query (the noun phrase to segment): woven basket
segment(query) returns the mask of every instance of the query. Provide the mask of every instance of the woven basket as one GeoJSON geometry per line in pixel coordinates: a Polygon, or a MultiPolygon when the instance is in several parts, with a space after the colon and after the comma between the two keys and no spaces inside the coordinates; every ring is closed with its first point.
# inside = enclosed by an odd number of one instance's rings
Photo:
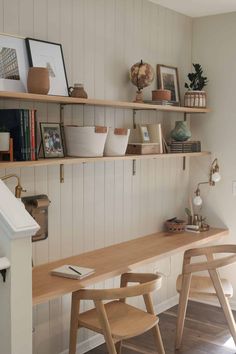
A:
{"type": "Polygon", "coordinates": [[[181,223],[177,223],[173,221],[172,222],[170,221],[166,221],[165,225],[166,225],[168,232],[178,233],[181,232],[185,231],[185,227],[187,223],[184,221],[181,223]]]}

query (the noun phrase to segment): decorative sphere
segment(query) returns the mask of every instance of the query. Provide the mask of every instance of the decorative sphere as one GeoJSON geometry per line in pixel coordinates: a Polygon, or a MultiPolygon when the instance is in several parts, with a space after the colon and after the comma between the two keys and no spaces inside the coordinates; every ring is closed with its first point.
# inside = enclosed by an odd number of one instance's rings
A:
{"type": "Polygon", "coordinates": [[[194,205],[199,206],[203,205],[202,204],[202,198],[199,196],[195,196],[193,200],[194,205]]]}
{"type": "Polygon", "coordinates": [[[143,63],[142,59],[141,62],[139,62],[133,65],[130,70],[130,79],[133,84],[137,87],[139,91],[148,86],[149,86],[154,79],[154,70],[151,65],[147,63],[143,63]]]}

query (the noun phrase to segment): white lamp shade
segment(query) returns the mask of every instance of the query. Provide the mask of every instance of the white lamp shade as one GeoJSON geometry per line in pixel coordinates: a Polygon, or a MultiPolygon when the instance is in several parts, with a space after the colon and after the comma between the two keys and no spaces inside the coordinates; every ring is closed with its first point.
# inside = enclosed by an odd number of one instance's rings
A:
{"type": "Polygon", "coordinates": [[[221,180],[221,176],[219,172],[216,172],[212,174],[212,181],[216,183],[220,181],[221,180]]]}
{"type": "Polygon", "coordinates": [[[199,196],[195,196],[193,199],[193,201],[194,205],[199,206],[203,205],[202,204],[202,198],[199,196]]]}

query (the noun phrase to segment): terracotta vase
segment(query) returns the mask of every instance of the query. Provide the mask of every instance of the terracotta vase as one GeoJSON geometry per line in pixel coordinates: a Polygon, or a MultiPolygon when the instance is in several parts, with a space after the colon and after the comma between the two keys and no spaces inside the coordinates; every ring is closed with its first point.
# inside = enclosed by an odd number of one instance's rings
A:
{"type": "Polygon", "coordinates": [[[48,94],[50,87],[49,75],[49,71],[47,68],[39,67],[31,67],[28,72],[27,87],[29,93],[39,94],[43,94],[44,95],[48,94]]]}

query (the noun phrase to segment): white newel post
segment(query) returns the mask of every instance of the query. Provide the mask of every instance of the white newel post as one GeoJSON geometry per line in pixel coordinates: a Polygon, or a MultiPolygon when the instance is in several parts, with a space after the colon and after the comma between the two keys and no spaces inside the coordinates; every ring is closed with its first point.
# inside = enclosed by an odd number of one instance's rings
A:
{"type": "Polygon", "coordinates": [[[10,267],[7,271],[5,283],[0,274],[0,354],[32,354],[32,257],[31,236],[35,234],[39,228],[38,224],[34,220],[25,209],[23,204],[18,200],[14,196],[0,179],[0,262],[2,257],[7,257],[10,262],[10,267]]]}

